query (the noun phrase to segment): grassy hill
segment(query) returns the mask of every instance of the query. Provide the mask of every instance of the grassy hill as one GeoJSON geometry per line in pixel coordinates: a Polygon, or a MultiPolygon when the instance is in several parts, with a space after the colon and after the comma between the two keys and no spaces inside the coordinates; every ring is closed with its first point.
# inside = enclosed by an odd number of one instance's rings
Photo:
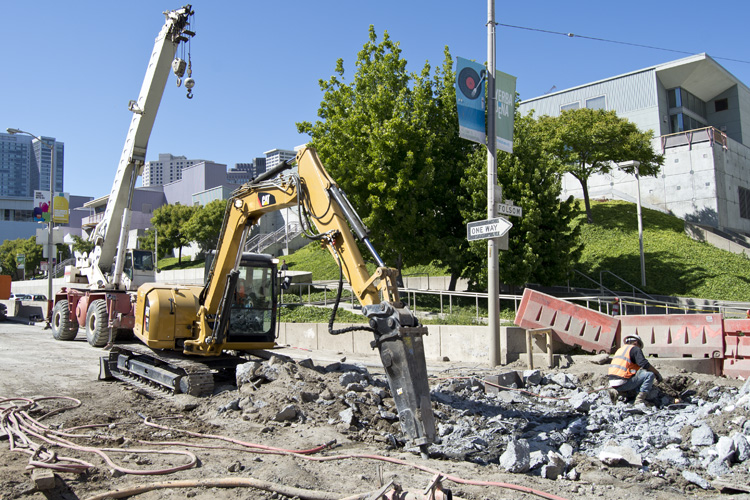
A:
{"type": "MultiPolygon", "coordinates": [[[[714,247],[706,243],[695,241],[685,234],[683,221],[676,217],[643,208],[643,235],[647,286],[643,287],[646,293],[734,301],[750,301],[750,259],[714,247]]],[[[608,270],[640,288],[640,255],[637,225],[637,210],[635,204],[617,201],[592,202],[594,224],[586,224],[581,202],[579,220],[582,230],[583,253],[577,269],[598,281],[601,271],[608,270]]],[[[606,275],[602,278],[606,287],[617,290],[628,290],[627,286],[606,275]]],[[[576,278],[572,283],[585,286],[585,281],[576,278]]]]}
{"type": "MultiPolygon", "coordinates": [[[[750,301],[750,259],[693,240],[684,233],[684,221],[676,217],[643,208],[643,233],[646,268],[646,287],[641,287],[639,246],[636,204],[618,201],[592,202],[593,224],[586,224],[581,200],[576,223],[581,224],[582,257],[575,268],[598,282],[601,271],[608,271],[651,294],[684,296],[731,301],[750,301]]],[[[284,258],[291,270],[303,270],[312,272],[313,280],[334,280],[339,278],[338,266],[330,254],[317,243],[313,243],[284,258]]],[[[433,266],[420,266],[405,268],[404,275],[417,274],[444,275],[446,270],[433,266]]],[[[630,291],[629,287],[605,273],[603,277],[604,285],[613,290],[630,291]]],[[[158,266],[163,269],[177,268],[176,259],[161,259],[158,266]]],[[[585,287],[593,287],[592,283],[575,276],[570,284],[585,287]]],[[[203,262],[186,262],[184,258],[181,267],[201,267],[203,262]]],[[[369,265],[370,271],[374,271],[374,265],[369,265]]]]}

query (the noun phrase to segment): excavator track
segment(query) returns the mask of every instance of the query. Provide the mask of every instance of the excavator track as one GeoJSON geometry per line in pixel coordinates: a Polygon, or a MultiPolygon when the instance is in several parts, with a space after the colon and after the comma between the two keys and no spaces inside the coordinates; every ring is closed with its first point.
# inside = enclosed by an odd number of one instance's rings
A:
{"type": "Polygon", "coordinates": [[[220,369],[233,368],[245,359],[224,355],[213,358],[194,360],[179,352],[169,351],[155,351],[141,344],[118,344],[111,347],[108,356],[100,357],[100,380],[115,378],[157,396],[187,394],[195,396],[210,396],[214,389],[214,373],[220,369]]]}

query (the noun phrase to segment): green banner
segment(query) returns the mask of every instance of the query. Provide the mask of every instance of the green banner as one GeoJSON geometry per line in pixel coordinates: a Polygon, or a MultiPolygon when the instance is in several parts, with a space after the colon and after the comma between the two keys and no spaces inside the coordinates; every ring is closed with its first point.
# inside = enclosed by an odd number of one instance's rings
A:
{"type": "Polygon", "coordinates": [[[496,109],[495,116],[496,148],[509,153],[513,152],[514,109],[516,93],[516,77],[504,73],[496,70],[495,84],[496,90],[496,109]]]}

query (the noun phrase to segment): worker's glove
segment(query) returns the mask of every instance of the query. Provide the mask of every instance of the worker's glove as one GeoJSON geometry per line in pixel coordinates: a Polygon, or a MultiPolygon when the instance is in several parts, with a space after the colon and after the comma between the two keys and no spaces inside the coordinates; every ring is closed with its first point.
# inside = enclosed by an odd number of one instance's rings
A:
{"type": "Polygon", "coordinates": [[[657,382],[661,383],[663,380],[663,378],[661,374],[657,374],[656,376],[657,382]]]}

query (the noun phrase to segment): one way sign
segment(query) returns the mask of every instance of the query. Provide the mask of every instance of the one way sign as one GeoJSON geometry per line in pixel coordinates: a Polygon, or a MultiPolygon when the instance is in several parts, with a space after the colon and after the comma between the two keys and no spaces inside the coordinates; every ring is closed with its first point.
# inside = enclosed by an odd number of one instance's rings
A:
{"type": "Polygon", "coordinates": [[[467,237],[469,241],[502,237],[512,228],[513,224],[504,218],[495,218],[491,219],[471,222],[467,224],[467,237]]]}

